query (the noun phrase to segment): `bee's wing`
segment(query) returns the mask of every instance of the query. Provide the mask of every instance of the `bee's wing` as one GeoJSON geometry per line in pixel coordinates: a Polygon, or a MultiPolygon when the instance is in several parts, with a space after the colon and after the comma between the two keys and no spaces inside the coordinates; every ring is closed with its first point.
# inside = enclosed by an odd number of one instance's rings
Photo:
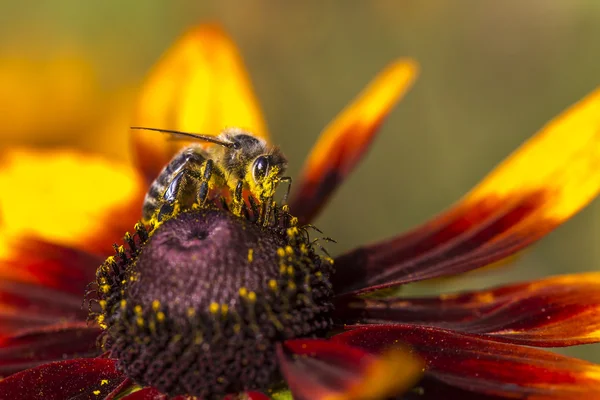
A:
{"type": "MultiPolygon", "coordinates": [[[[268,140],[268,135],[258,102],[255,97],[241,58],[233,42],[221,28],[215,25],[200,25],[187,33],[167,52],[153,69],[142,87],[133,119],[132,125],[201,133],[216,138],[225,127],[238,127],[251,132],[256,136],[268,140]]],[[[173,140],[165,135],[149,135],[147,131],[131,131],[136,162],[148,180],[152,180],[173,155],[189,142],[181,140],[173,140]]],[[[213,145],[206,143],[205,148],[213,145]]]]}

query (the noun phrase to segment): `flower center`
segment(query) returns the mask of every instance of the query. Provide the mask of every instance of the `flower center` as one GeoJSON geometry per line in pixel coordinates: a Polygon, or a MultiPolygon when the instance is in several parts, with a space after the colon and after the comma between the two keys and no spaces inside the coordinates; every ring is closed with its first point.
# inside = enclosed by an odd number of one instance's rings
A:
{"type": "Polygon", "coordinates": [[[282,223],[265,226],[217,208],[183,212],[163,222],[151,231],[137,224],[135,235],[125,235],[126,245],[116,248],[117,256],[109,257],[97,272],[99,301],[103,312],[96,318],[105,331],[105,347],[118,362],[119,367],[132,379],[142,385],[152,386],[169,395],[191,395],[210,399],[247,390],[264,390],[278,381],[275,351],[276,343],[291,338],[323,335],[331,327],[332,293],[329,277],[333,269],[329,259],[316,254],[305,230],[294,226],[292,217],[282,223]]]}

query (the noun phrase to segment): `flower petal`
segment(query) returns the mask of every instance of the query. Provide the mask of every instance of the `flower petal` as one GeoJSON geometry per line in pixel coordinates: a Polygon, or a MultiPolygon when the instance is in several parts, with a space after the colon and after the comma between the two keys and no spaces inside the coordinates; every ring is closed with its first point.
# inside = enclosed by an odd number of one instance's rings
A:
{"type": "Polygon", "coordinates": [[[97,339],[100,334],[100,328],[93,326],[89,326],[84,322],[67,322],[24,331],[12,336],[0,337],[0,376],[5,376],[44,363],[78,357],[95,357],[99,355],[100,351],[97,345],[97,339]]]}
{"type": "Polygon", "coordinates": [[[133,168],[93,156],[69,151],[9,150],[0,161],[0,187],[4,188],[0,193],[0,226],[3,239],[0,245],[0,258],[7,258],[6,241],[27,236],[103,254],[111,253],[111,244],[131,228],[141,216],[141,205],[145,191],[142,181],[133,168]]]}
{"type": "MultiPolygon", "coordinates": [[[[267,129],[242,60],[234,42],[218,25],[200,25],[187,33],[167,52],[154,68],[142,89],[133,123],[136,126],[177,130],[200,133],[206,135],[218,135],[224,127],[239,127],[250,131],[257,136],[268,139],[267,129]]],[[[134,130],[132,136],[137,163],[149,181],[153,180],[162,168],[185,142],[169,140],[169,136],[151,132],[134,130]]]]}
{"type": "Polygon", "coordinates": [[[41,286],[36,284],[0,280],[0,338],[24,329],[38,328],[43,326],[50,325],[60,321],[86,321],[87,313],[82,307],[82,296],[77,296],[62,292],[58,290],[41,286]]]}
{"type": "Polygon", "coordinates": [[[598,89],[552,121],[504,162],[458,204],[445,213],[413,231],[388,241],[357,249],[336,259],[338,273],[333,279],[338,293],[368,291],[400,284],[464,272],[487,265],[511,255],[539,239],[577,212],[595,197],[600,189],[600,89],[598,89]]]}
{"type": "Polygon", "coordinates": [[[398,394],[412,385],[420,375],[421,363],[403,349],[397,348],[389,350],[380,357],[373,356],[360,349],[341,344],[318,339],[287,340],[278,350],[278,357],[282,372],[296,400],[329,400],[378,399],[398,394]]]}
{"type": "Polygon", "coordinates": [[[411,59],[400,59],[391,64],[385,69],[359,94],[357,98],[338,115],[335,120],[326,127],[305,163],[301,176],[294,184],[294,195],[291,200],[290,208],[303,224],[312,221],[340,183],[356,166],[368,149],[384,119],[412,85],[418,73],[418,65],[411,59]]]}
{"type": "MultiPolygon", "coordinates": [[[[4,289],[15,294],[17,289],[14,285],[9,287],[9,282],[29,282],[40,286],[39,290],[55,289],[65,295],[69,294],[78,299],[80,304],[84,293],[86,285],[95,279],[95,272],[97,268],[103,261],[103,257],[91,254],[84,251],[57,244],[50,243],[42,240],[22,236],[19,240],[12,238],[4,238],[4,242],[0,246],[5,246],[0,253],[0,297],[4,289]]],[[[32,298],[38,297],[35,292],[38,288],[19,286],[23,291],[18,294],[32,298]]]]}
{"type": "Polygon", "coordinates": [[[357,297],[343,299],[335,306],[339,318],[347,322],[372,323],[417,323],[423,325],[430,325],[463,332],[487,334],[489,339],[539,347],[566,346],[594,343],[600,341],[600,272],[560,276],[547,279],[499,287],[483,291],[471,291],[434,297],[412,298],[368,299],[357,297]]]}
{"type": "Polygon", "coordinates": [[[41,400],[68,400],[103,399],[119,386],[126,379],[124,375],[116,370],[114,360],[98,358],[94,359],[78,359],[58,362],[47,364],[12,375],[0,381],[0,391],[6,399],[41,400]]]}
{"type": "Polygon", "coordinates": [[[448,384],[466,390],[492,395],[511,397],[526,397],[530,399],[572,399],[579,395],[585,395],[593,398],[600,397],[600,366],[581,360],[523,346],[491,341],[478,335],[461,333],[433,327],[405,324],[368,326],[348,331],[332,338],[333,341],[361,347],[372,352],[380,352],[389,345],[399,342],[407,343],[425,360],[427,367],[427,374],[448,384]]]}

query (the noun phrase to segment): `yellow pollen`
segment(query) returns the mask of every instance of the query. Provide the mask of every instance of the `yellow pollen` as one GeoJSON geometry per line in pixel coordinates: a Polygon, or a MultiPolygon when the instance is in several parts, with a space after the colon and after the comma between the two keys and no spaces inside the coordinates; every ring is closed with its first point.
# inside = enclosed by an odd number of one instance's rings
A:
{"type": "Polygon", "coordinates": [[[288,275],[292,275],[294,274],[294,270],[293,266],[289,266],[288,265],[287,270],[288,275]]]}
{"type": "Polygon", "coordinates": [[[248,291],[245,287],[241,287],[239,290],[239,295],[242,297],[246,297],[248,295],[248,291]]]}
{"type": "Polygon", "coordinates": [[[214,302],[210,304],[209,308],[210,312],[214,314],[218,312],[220,308],[219,304],[215,302],[214,302]]]}
{"type": "Polygon", "coordinates": [[[102,284],[106,284],[106,278],[103,277],[99,279],[100,283],[102,284]]]}
{"type": "Polygon", "coordinates": [[[306,253],[308,252],[308,247],[307,249],[306,243],[305,245],[304,243],[300,245],[300,249],[301,253],[305,254],[306,253]]]}
{"type": "Polygon", "coordinates": [[[223,304],[222,306],[221,304],[221,311],[224,316],[227,314],[228,310],[228,306],[227,304],[223,304]]]}
{"type": "Polygon", "coordinates": [[[136,320],[138,326],[143,327],[144,323],[144,319],[142,317],[138,317],[136,320]]]}
{"type": "Polygon", "coordinates": [[[285,250],[282,248],[278,248],[277,251],[277,255],[280,257],[284,257],[285,255],[285,250]]]}
{"type": "Polygon", "coordinates": [[[105,385],[109,383],[109,381],[105,379],[104,379],[102,380],[101,381],[101,386],[105,385]]]}
{"type": "Polygon", "coordinates": [[[120,307],[123,311],[126,307],[127,303],[127,301],[123,299],[123,300],[120,301],[120,307]]]}
{"type": "Polygon", "coordinates": [[[152,303],[152,308],[155,312],[156,311],[160,308],[160,302],[158,300],[154,300],[152,303]]]}
{"type": "Polygon", "coordinates": [[[190,317],[190,318],[195,316],[195,309],[190,307],[190,308],[187,309],[187,316],[190,317]]]}
{"type": "Polygon", "coordinates": [[[290,220],[290,225],[295,226],[298,224],[298,218],[296,217],[292,217],[290,220]]]}
{"type": "Polygon", "coordinates": [[[106,284],[105,284],[101,286],[100,287],[100,291],[103,293],[108,293],[110,290],[110,285],[106,284]]]}
{"type": "Polygon", "coordinates": [[[250,248],[248,251],[248,262],[250,262],[250,264],[253,260],[253,249],[250,248]]]}
{"type": "Polygon", "coordinates": [[[93,394],[97,396],[100,395],[101,391],[99,390],[95,390],[94,389],[93,394]]]}
{"type": "Polygon", "coordinates": [[[285,250],[286,254],[291,256],[292,255],[294,254],[293,248],[292,247],[288,245],[289,246],[286,246],[285,250]]]}
{"type": "Polygon", "coordinates": [[[163,322],[165,319],[165,315],[162,311],[158,311],[160,312],[157,312],[156,317],[157,321],[159,322],[163,322]]]}
{"type": "Polygon", "coordinates": [[[290,281],[289,283],[288,281],[288,288],[291,290],[295,290],[296,288],[296,286],[294,282],[290,281]]]}
{"type": "Polygon", "coordinates": [[[103,310],[107,307],[106,306],[107,302],[104,300],[100,300],[98,303],[103,310]]]}
{"type": "Polygon", "coordinates": [[[271,279],[268,283],[269,286],[272,290],[276,290],[277,288],[277,282],[273,279],[271,279]]]}
{"type": "Polygon", "coordinates": [[[248,294],[248,299],[253,302],[256,301],[256,293],[252,291],[251,290],[248,294]]]}
{"type": "Polygon", "coordinates": [[[280,273],[283,274],[286,272],[287,268],[288,267],[284,264],[281,264],[280,267],[280,273]]]}
{"type": "Polygon", "coordinates": [[[142,312],[142,307],[140,305],[136,305],[134,308],[134,312],[137,314],[141,314],[142,312]]]}

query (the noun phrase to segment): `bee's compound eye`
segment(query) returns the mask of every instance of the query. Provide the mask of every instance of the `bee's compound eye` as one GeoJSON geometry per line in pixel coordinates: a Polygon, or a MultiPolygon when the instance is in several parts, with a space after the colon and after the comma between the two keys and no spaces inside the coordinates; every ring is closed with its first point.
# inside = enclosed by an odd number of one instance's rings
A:
{"type": "Polygon", "coordinates": [[[268,157],[264,156],[260,156],[255,159],[252,169],[252,174],[255,182],[259,182],[263,180],[267,176],[270,164],[268,157]]]}

